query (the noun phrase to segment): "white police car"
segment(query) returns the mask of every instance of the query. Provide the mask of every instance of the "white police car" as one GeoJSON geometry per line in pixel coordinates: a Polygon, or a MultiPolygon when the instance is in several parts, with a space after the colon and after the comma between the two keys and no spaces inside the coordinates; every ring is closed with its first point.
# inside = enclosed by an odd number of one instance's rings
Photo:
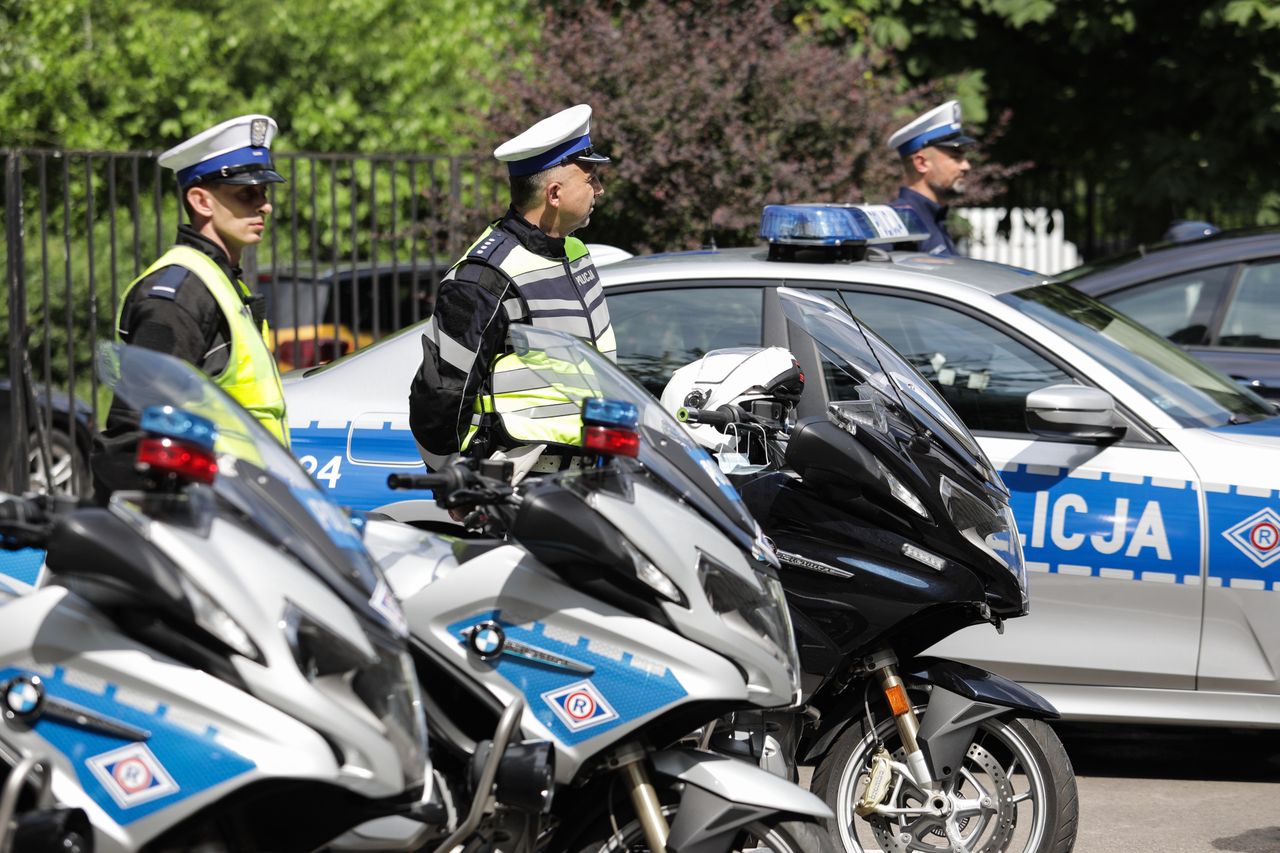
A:
{"type": "MultiPolygon", "coordinates": [[[[788,344],[788,329],[774,292],[779,285],[812,290],[845,305],[908,357],[931,380],[972,430],[1010,487],[1032,579],[1032,615],[1010,622],[1002,638],[985,625],[956,635],[936,650],[1013,676],[1045,695],[1069,718],[1266,726],[1280,723],[1280,424],[1273,408],[1162,339],[1083,294],[1030,272],[976,261],[865,248],[875,232],[831,233],[820,216],[799,208],[772,218],[773,247],[635,257],[602,269],[622,365],[657,394],[673,371],[717,347],[788,344]]],[[[397,507],[398,495],[384,490],[388,472],[422,468],[407,426],[407,390],[421,357],[420,331],[413,328],[343,360],[284,380],[295,452],[340,501],[359,508],[397,507]]],[[[825,396],[839,395],[826,376],[808,384],[825,396]]],[[[900,233],[880,208],[874,212],[882,233],[900,233]]]]}

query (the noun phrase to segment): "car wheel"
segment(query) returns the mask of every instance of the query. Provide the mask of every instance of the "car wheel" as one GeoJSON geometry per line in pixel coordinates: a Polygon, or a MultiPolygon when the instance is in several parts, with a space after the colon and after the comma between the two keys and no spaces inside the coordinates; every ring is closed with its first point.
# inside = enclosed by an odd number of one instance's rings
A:
{"type": "Polygon", "coordinates": [[[39,431],[32,431],[28,440],[29,480],[28,489],[32,491],[66,495],[79,495],[88,483],[88,463],[85,455],[72,436],[58,425],[48,432],[50,458],[47,469],[41,448],[39,431]]]}

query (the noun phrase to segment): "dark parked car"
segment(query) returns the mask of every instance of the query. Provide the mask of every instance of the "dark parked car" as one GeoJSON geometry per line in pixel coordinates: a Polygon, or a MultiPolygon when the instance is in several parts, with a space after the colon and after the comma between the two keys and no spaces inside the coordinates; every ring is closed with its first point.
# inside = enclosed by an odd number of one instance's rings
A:
{"type": "MultiPolygon", "coordinates": [[[[90,487],[88,459],[95,427],[91,406],[76,399],[74,418],[72,414],[71,398],[65,393],[55,392],[51,395],[39,390],[36,395],[37,411],[28,414],[29,435],[27,444],[28,476],[26,482],[13,483],[12,461],[7,452],[0,459],[0,491],[18,493],[26,491],[49,491],[62,494],[87,494],[90,487]],[[39,425],[49,426],[48,441],[50,457],[48,467],[44,462],[39,442],[39,425]]],[[[0,447],[12,450],[15,445],[12,432],[12,387],[8,378],[0,380],[0,447]]]]}
{"type": "Polygon", "coordinates": [[[1076,268],[1056,277],[1096,297],[1178,344],[1189,352],[1263,396],[1280,400],[1280,228],[1256,228],[1221,232],[1198,240],[1147,247],[1076,268]]]}
{"type": "Polygon", "coordinates": [[[449,267],[441,258],[391,264],[325,269],[314,276],[301,269],[295,279],[290,269],[279,268],[274,276],[269,272],[258,273],[258,289],[266,298],[267,318],[274,333],[270,342],[281,371],[327,363],[430,315],[440,278],[449,267]]]}

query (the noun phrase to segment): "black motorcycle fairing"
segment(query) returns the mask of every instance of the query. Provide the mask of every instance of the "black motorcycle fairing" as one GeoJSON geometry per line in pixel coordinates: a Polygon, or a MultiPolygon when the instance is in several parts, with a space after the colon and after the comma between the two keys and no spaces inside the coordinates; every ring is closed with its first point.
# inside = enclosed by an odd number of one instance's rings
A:
{"type": "Polygon", "coordinates": [[[783,565],[781,575],[796,626],[803,671],[816,675],[835,674],[842,658],[863,654],[876,643],[888,642],[910,648],[908,655],[933,644],[947,632],[974,622],[987,593],[978,576],[964,565],[948,562],[942,571],[904,556],[903,545],[918,541],[883,527],[877,519],[832,508],[820,494],[798,479],[776,474],[756,477],[738,485],[745,501],[772,537],[783,565]],[[941,608],[958,610],[956,618],[942,618],[941,608]]]}
{"type": "MultiPolygon", "coordinates": [[[[812,491],[822,505],[804,508],[797,519],[809,526],[818,518],[850,519],[853,523],[882,528],[900,537],[891,547],[900,559],[904,541],[948,560],[943,573],[962,569],[980,579],[985,592],[976,598],[1001,617],[1010,618],[1024,613],[1022,591],[1016,575],[1003,565],[979,553],[952,523],[938,490],[944,476],[978,494],[985,494],[985,484],[948,454],[940,453],[932,443],[897,439],[892,423],[889,434],[863,428],[853,434],[822,417],[800,420],[787,442],[786,464],[800,474],[805,488],[812,491]],[[924,518],[893,495],[885,472],[914,494],[930,517],[924,518]]],[[[768,534],[776,540],[784,521],[781,511],[759,512],[770,501],[760,494],[761,486],[755,485],[755,494],[748,496],[753,484],[739,484],[740,491],[768,534]]]]}

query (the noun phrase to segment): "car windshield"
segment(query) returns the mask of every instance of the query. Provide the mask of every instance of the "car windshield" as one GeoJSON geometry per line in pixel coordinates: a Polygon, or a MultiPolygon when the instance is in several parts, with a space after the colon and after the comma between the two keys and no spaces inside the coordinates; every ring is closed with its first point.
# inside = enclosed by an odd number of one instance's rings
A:
{"type": "Polygon", "coordinates": [[[588,398],[619,400],[633,404],[638,410],[637,428],[641,438],[638,461],[653,475],[750,552],[767,561],[773,550],[764,544],[762,532],[735,489],[709,454],[693,441],[685,429],[661,407],[657,400],[603,355],[569,334],[514,323],[507,334],[514,353],[545,384],[579,405],[588,398]]]}
{"type": "Polygon", "coordinates": [[[1185,427],[1212,427],[1255,420],[1275,414],[1275,409],[1266,401],[1182,351],[1177,346],[1099,301],[1061,283],[1049,283],[1002,295],[1000,300],[1054,330],[1113,371],[1185,427]]]}
{"type": "Polygon", "coordinates": [[[218,458],[218,472],[212,486],[217,496],[232,506],[267,539],[296,557],[355,609],[379,623],[399,631],[397,612],[385,613],[385,581],[345,512],[327,497],[294,458],[257,420],[193,366],[170,356],[136,346],[103,343],[97,353],[97,371],[104,385],[112,389],[118,401],[137,414],[151,406],[170,406],[211,421],[217,430],[214,451],[218,458]]]}
{"type": "Polygon", "coordinates": [[[897,402],[947,450],[998,488],[1003,488],[999,477],[974,437],[951,407],[921,373],[880,337],[853,317],[822,296],[781,286],[777,292],[782,307],[789,320],[810,336],[838,366],[897,402]]]}

